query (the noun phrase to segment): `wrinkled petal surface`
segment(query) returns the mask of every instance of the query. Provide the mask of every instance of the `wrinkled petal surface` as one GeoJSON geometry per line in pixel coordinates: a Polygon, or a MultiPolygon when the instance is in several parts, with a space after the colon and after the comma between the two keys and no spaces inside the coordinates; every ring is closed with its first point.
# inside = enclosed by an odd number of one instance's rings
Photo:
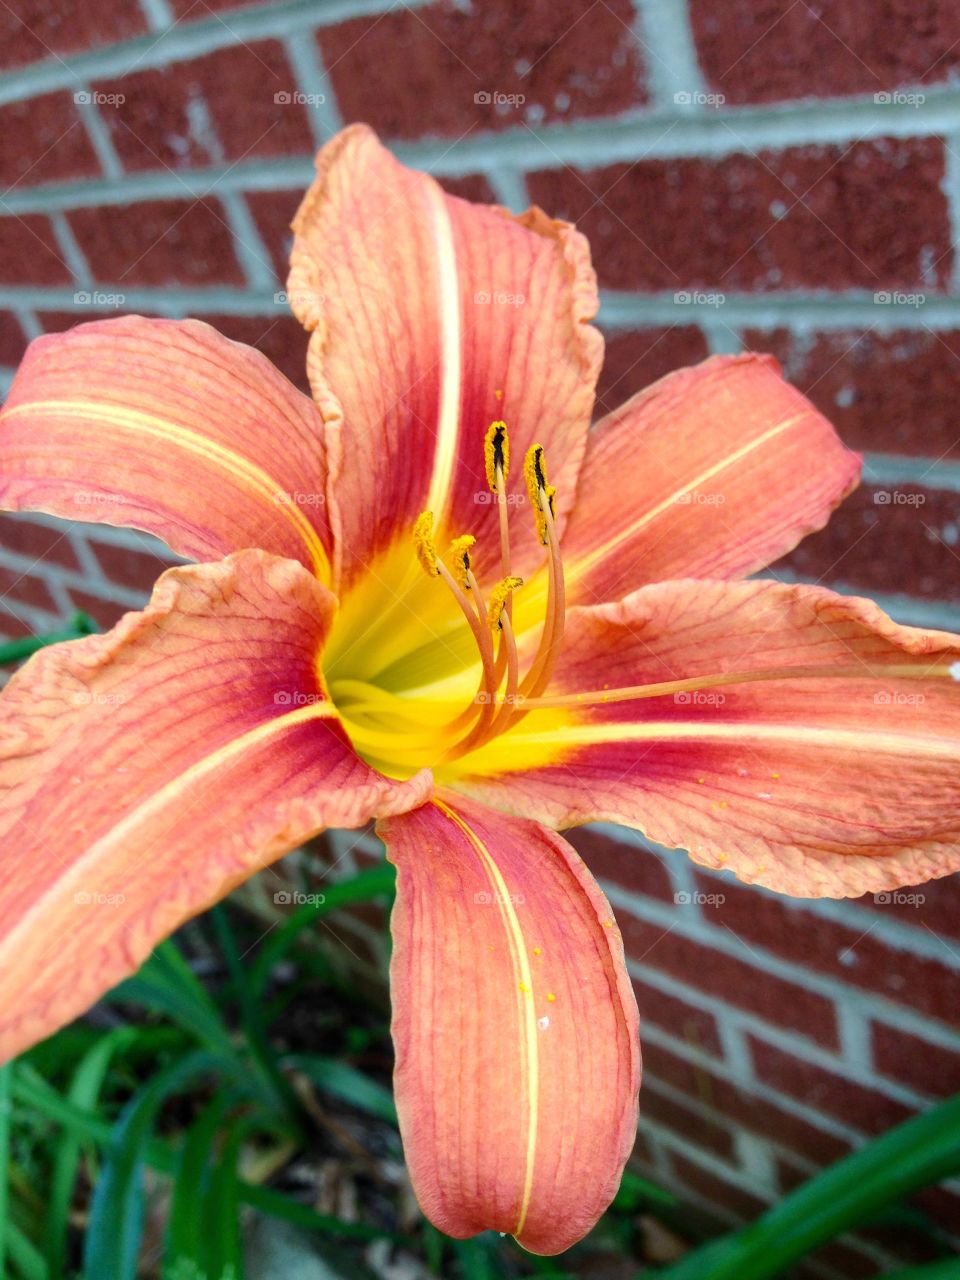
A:
{"type": "Polygon", "coordinates": [[[637,1008],[625,969],[622,944],[607,901],[576,853],[561,837],[533,822],[505,817],[475,803],[447,798],[378,824],[398,873],[398,896],[392,919],[394,946],[391,974],[396,1061],[395,1086],[405,1153],[419,1202],[435,1226],[458,1239],[489,1228],[513,1234],[533,1253],[556,1253],[570,1246],[590,1229],[611,1200],[635,1138],[640,1067],[637,1008]]]}
{"type": "Polygon", "coordinates": [[[679,581],[645,587],[620,603],[570,611],[568,640],[549,693],[581,692],[664,682],[686,682],[652,697],[532,712],[473,765],[479,773],[513,767],[517,772],[466,784],[478,795],[560,827],[591,820],[610,820],[637,827],[662,844],[685,847],[698,862],[794,896],[851,896],[917,883],[960,869],[960,637],[898,626],[869,601],[836,595],[821,588],[765,582],[728,583],[679,581]]]}
{"type": "MultiPolygon", "coordinates": [[[[316,400],[328,426],[344,533],[341,551],[345,587],[401,537],[409,554],[409,531],[420,510],[433,509],[441,535],[477,534],[479,566],[498,557],[497,512],[491,502],[484,471],[483,439],[491,420],[504,419],[509,423],[514,486],[523,491],[520,473],[525,448],[537,438],[547,449],[552,481],[571,491],[582,459],[603,343],[598,331],[587,323],[598,307],[587,241],[568,224],[552,221],[535,208],[517,219],[502,209],[475,205],[445,194],[432,177],[404,168],[364,125],[345,129],[317,157],[318,176],[297,214],[288,290],[296,316],[312,333],[307,366],[316,400]]],[[[525,503],[510,507],[519,573],[534,547],[533,520],[525,503]]]]}
{"type": "Polygon", "coordinates": [[[132,317],[84,323],[66,332],[37,338],[28,349],[0,416],[0,505],[8,509],[37,509],[70,519],[133,526],[157,535],[187,559],[212,560],[249,546],[296,559],[327,579],[331,545],[327,516],[326,461],[322,422],[311,400],[296,390],[259,351],[227,339],[203,322],[132,317]]]}
{"type": "Polygon", "coordinates": [[[332,613],[333,597],[299,564],[250,550],[216,564],[171,570],[163,575],[146,610],[126,615],[112,632],[41,651],[14,677],[0,699],[0,1015],[0,1057],[10,1057],[86,1009],[99,995],[138,967],[155,944],[186,919],[212,904],[243,880],[326,825],[351,826],[423,801],[428,779],[395,784],[375,773],[354,756],[318,678],[316,661],[332,613]]]}
{"type": "Polygon", "coordinates": [[[807,534],[824,526],[832,509],[852,490],[860,475],[860,457],[843,447],[831,425],[800,392],[784,381],[772,356],[715,356],[698,365],[673,372],[636,395],[596,425],[591,437],[563,547],[571,600],[586,605],[619,599],[643,584],[679,577],[734,578],[752,574],[788,551],[807,534]]]}

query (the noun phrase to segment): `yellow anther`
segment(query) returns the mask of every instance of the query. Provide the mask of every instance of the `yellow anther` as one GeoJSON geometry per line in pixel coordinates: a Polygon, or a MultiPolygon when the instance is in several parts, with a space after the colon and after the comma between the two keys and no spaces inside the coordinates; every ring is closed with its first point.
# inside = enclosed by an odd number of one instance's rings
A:
{"type": "Polygon", "coordinates": [[[459,585],[466,590],[469,586],[467,579],[467,575],[470,569],[470,562],[469,549],[475,544],[475,538],[471,535],[464,535],[453,540],[448,549],[445,559],[459,585]]]}
{"type": "Polygon", "coordinates": [[[507,600],[511,593],[522,585],[523,579],[519,577],[506,577],[493,588],[490,595],[488,606],[488,621],[491,628],[498,628],[501,624],[501,616],[507,600]]]}
{"type": "Polygon", "coordinates": [[[492,493],[497,491],[497,470],[501,472],[504,482],[507,478],[509,467],[509,443],[505,422],[497,420],[491,423],[485,435],[484,454],[487,483],[492,493]]]}
{"type": "Polygon", "coordinates": [[[555,487],[549,484],[546,475],[544,453],[542,446],[534,443],[527,451],[524,464],[524,475],[528,496],[533,507],[538,535],[542,544],[546,545],[548,541],[547,530],[546,508],[554,515],[554,499],[556,492],[555,487]]]}
{"type": "Polygon", "coordinates": [[[439,574],[438,561],[438,555],[434,541],[433,532],[434,517],[432,511],[424,511],[418,517],[414,526],[413,535],[416,555],[427,576],[435,576],[439,574]]]}

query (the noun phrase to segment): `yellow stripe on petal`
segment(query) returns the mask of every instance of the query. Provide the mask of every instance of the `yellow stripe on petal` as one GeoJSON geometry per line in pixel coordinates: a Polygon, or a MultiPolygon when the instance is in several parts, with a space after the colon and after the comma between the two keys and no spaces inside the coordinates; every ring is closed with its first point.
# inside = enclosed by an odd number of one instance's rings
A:
{"type": "Polygon", "coordinates": [[[3,411],[6,419],[21,415],[36,415],[57,417],[67,414],[94,422],[105,422],[113,426],[157,439],[171,441],[194,455],[219,466],[233,478],[253,491],[293,525],[308,550],[314,569],[320,577],[328,578],[330,570],[329,557],[314,528],[295,504],[277,500],[283,488],[262,469],[236,453],[184,427],[157,416],[96,401],[57,400],[20,403],[3,411]]]}
{"type": "Polygon", "coordinates": [[[453,231],[444,194],[436,184],[430,183],[425,188],[428,195],[436,261],[438,300],[437,318],[440,330],[440,387],[433,471],[426,507],[438,513],[438,522],[443,520],[456,465],[460,417],[461,383],[461,338],[460,291],[453,231]]]}
{"type": "Polygon", "coordinates": [[[529,1210],[535,1165],[539,1090],[539,1058],[537,1016],[533,996],[533,979],[524,936],[509,889],[497,864],[483,843],[468,824],[452,809],[436,797],[433,802],[444,815],[461,830],[478,856],[493,887],[496,901],[507,935],[517,979],[516,987],[517,1005],[527,1089],[528,1127],[525,1168],[519,1213],[513,1234],[518,1237],[522,1234],[529,1210]]]}

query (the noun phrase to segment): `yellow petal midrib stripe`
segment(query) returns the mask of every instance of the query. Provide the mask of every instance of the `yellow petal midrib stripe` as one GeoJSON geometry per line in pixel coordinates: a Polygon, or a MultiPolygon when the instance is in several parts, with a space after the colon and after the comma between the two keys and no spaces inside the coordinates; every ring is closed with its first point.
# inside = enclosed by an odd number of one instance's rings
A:
{"type": "Polygon", "coordinates": [[[161,440],[172,440],[186,450],[219,466],[234,478],[253,490],[292,525],[306,546],[316,572],[325,578],[329,576],[329,557],[316,531],[294,503],[278,503],[277,495],[283,492],[282,487],[265,471],[256,464],[224,446],[172,421],[142,411],[94,401],[70,400],[24,402],[3,410],[3,417],[36,414],[51,416],[71,415],[95,421],[101,421],[161,440]]]}
{"type": "Polygon", "coordinates": [[[960,762],[960,740],[939,739],[920,734],[903,733],[878,733],[872,729],[866,739],[862,729],[841,729],[812,726],[791,726],[737,721],[713,723],[686,721],[603,722],[599,721],[567,725],[537,733],[509,734],[511,746],[521,747],[525,744],[562,746],[601,745],[606,742],[674,740],[697,740],[774,742],[786,746],[792,743],[839,747],[863,752],[901,754],[907,751],[945,759],[955,754],[960,762]]]}
{"type": "Polygon", "coordinates": [[[497,906],[506,931],[517,978],[516,993],[521,1040],[521,1053],[527,1078],[528,1121],[524,1176],[518,1220],[511,1233],[519,1238],[525,1224],[531,1200],[535,1161],[539,1110],[539,1052],[536,1011],[534,1004],[532,973],[522,930],[509,889],[499,867],[484,843],[457,812],[435,797],[432,803],[461,830],[476,853],[494,889],[497,906]]]}
{"type": "MultiPolygon", "coordinates": [[[[64,875],[53,882],[52,889],[59,895],[87,874],[111,844],[124,840],[134,832],[139,824],[147,821],[159,811],[177,802],[180,795],[192,784],[280,731],[309,720],[334,718],[338,715],[332,704],[322,703],[298,708],[261,724],[232,740],[191,765],[142,801],[113,827],[90,846],[70,867],[64,875]]],[[[30,930],[36,915],[43,907],[46,898],[41,894],[8,934],[0,942],[0,954],[9,953],[19,937],[30,930]]]]}
{"type": "Polygon", "coordinates": [[[801,413],[784,420],[709,467],[695,477],[681,485],[653,507],[646,511],[627,528],[617,533],[600,546],[592,549],[579,558],[568,562],[566,568],[568,577],[581,576],[619,545],[633,537],[643,528],[675,505],[682,494],[695,491],[729,467],[734,465],[755,450],[802,421],[808,415],[801,413]]]}

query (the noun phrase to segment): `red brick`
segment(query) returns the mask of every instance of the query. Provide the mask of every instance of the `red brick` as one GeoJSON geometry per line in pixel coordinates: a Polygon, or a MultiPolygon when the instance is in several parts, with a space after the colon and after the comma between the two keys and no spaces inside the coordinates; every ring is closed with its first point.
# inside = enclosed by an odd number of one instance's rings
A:
{"type": "Polygon", "coordinates": [[[790,555],[774,566],[823,583],[840,582],[870,593],[903,591],[919,599],[960,602],[960,494],[909,484],[886,485],[861,485],[833,514],[826,528],[804,540],[790,555]]]}
{"type": "Polygon", "coordinates": [[[867,1134],[879,1134],[913,1114],[908,1108],[876,1091],[835,1074],[818,1065],[801,1060],[766,1041],[750,1035],[748,1039],[757,1075],[760,1079],[815,1109],[867,1134]]]}
{"type": "Polygon", "coordinates": [[[285,304],[277,304],[277,316],[240,316],[225,314],[206,314],[201,317],[231,339],[255,347],[266,355],[302,392],[309,394],[309,386],[306,374],[306,355],[309,335],[290,313],[285,304]]]}
{"type": "Polygon", "coordinates": [[[58,612],[57,604],[44,580],[36,575],[11,569],[5,566],[0,566],[0,595],[6,599],[8,606],[15,610],[18,603],[24,604],[51,612],[58,612]]]}
{"type": "Polygon", "coordinates": [[[281,45],[273,40],[250,44],[242,43],[162,69],[150,69],[96,83],[95,89],[107,94],[121,93],[125,100],[119,107],[101,112],[126,169],[184,168],[248,157],[312,154],[314,145],[305,105],[298,101],[276,102],[277,94],[294,95],[297,86],[281,45]],[[201,103],[209,115],[212,128],[197,123],[201,103]]]}
{"type": "Polygon", "coordinates": [[[736,1085],[723,1073],[693,1064],[664,1048],[647,1042],[643,1047],[645,1079],[660,1079],[706,1104],[722,1120],[738,1124],[800,1154],[812,1163],[823,1165],[833,1162],[849,1152],[850,1144],[736,1085]]]}
{"type": "Polygon", "coordinates": [[[692,941],[673,931],[641,922],[624,911],[619,911],[618,918],[628,955],[673,976],[708,995],[808,1037],[827,1048],[838,1045],[835,1012],[832,1002],[819,994],[784,980],[753,965],[692,941]]]}
{"type": "Polygon", "coordinates": [[[279,279],[286,282],[289,267],[289,257],[292,240],[291,223],[303,197],[303,192],[299,190],[292,191],[250,192],[245,197],[261,237],[269,252],[279,279]]]}
{"type": "Polygon", "coordinates": [[[855,0],[815,6],[790,0],[760,0],[750,5],[731,6],[723,0],[690,0],[691,19],[701,63],[712,88],[723,92],[730,104],[875,93],[906,85],[946,79],[960,66],[960,11],[947,0],[929,0],[922,4],[905,4],[897,0],[855,0]]]}
{"type": "Polygon", "coordinates": [[[447,177],[439,179],[441,186],[451,194],[475,203],[498,203],[487,178],[481,174],[468,174],[457,177],[447,177]]]}
{"type": "Polygon", "coordinates": [[[244,283],[244,277],[233,251],[232,236],[219,203],[209,198],[195,201],[161,200],[128,205],[76,209],[67,216],[97,281],[122,289],[124,285],[199,285],[244,283]]]}
{"type": "Polygon", "coordinates": [[[699,1147],[703,1147],[726,1159],[732,1159],[734,1150],[730,1128],[705,1118],[693,1108],[662,1093],[654,1083],[645,1082],[641,1097],[641,1125],[645,1119],[652,1121],[671,1132],[687,1139],[699,1147]]]}
{"type": "Polygon", "coordinates": [[[724,892],[725,902],[717,911],[717,919],[750,944],[758,945],[804,968],[836,976],[849,983],[878,993],[898,1003],[908,1002],[916,1012],[957,1023],[957,978],[955,950],[944,943],[942,962],[892,947],[868,925],[864,928],[851,928],[809,911],[784,905],[781,901],[741,885],[730,878],[702,878],[703,887],[724,892]]]}
{"type": "Polygon", "coordinates": [[[0,284],[17,285],[59,285],[72,283],[71,272],[61,258],[52,225],[47,217],[40,215],[0,216],[0,284]]]}
{"type": "Polygon", "coordinates": [[[429,133],[458,137],[471,129],[493,129],[618,112],[644,102],[639,51],[630,31],[634,13],[627,0],[609,0],[586,9],[574,0],[530,0],[524,5],[495,4],[466,7],[448,0],[413,10],[399,7],[383,15],[358,18],[324,30],[319,35],[324,61],[345,119],[367,121],[386,136],[413,138],[429,133]],[[477,94],[523,95],[522,104],[476,100],[477,94]]]}
{"type": "Polygon", "coordinates": [[[722,1057],[722,1048],[716,1022],[712,1014],[698,1008],[675,996],[666,994],[657,988],[634,978],[633,985],[640,1013],[642,1039],[644,1026],[648,1023],[661,1027],[699,1051],[718,1057],[722,1057]]]}
{"type": "Polygon", "coordinates": [[[17,186],[32,187],[39,184],[100,176],[101,169],[71,93],[55,92],[0,107],[0,183],[5,188],[4,195],[17,186]]]}
{"type": "Polygon", "coordinates": [[[768,1206],[766,1202],[730,1182],[724,1181],[675,1151],[670,1151],[669,1158],[676,1179],[682,1187],[705,1198],[713,1204],[728,1209],[740,1222],[753,1219],[765,1211],[768,1206]]]}
{"type": "Polygon", "coordinates": [[[17,318],[11,311],[0,312],[0,365],[11,366],[17,366],[27,346],[27,339],[17,318]]]}
{"type": "Polygon", "coordinates": [[[99,0],[94,6],[83,0],[18,0],[16,5],[0,5],[0,67],[6,69],[99,47],[144,33],[147,28],[140,6],[127,0],[99,0]]]}
{"type": "Polygon", "coordinates": [[[564,833],[565,837],[581,854],[594,876],[614,882],[630,892],[672,903],[674,899],[673,881],[661,857],[650,850],[628,845],[603,835],[589,828],[575,828],[564,833]]]}
{"type": "Polygon", "coordinates": [[[149,593],[155,581],[163,571],[175,562],[172,557],[163,557],[131,548],[93,541],[91,544],[104,575],[113,583],[127,589],[149,593]]]}
{"type": "Polygon", "coordinates": [[[943,190],[944,152],[940,139],[879,139],[844,146],[826,145],[708,159],[688,158],[643,161],[584,172],[567,169],[533,173],[527,180],[533,199],[554,215],[573,218],[590,240],[600,280],[609,287],[681,291],[697,285],[719,291],[862,287],[874,290],[915,286],[946,287],[952,262],[947,204],[943,190]]]}
{"type": "Polygon", "coordinates": [[[827,415],[850,447],[878,452],[927,456],[933,459],[960,458],[960,438],[954,408],[960,396],[960,331],[899,331],[884,333],[862,329],[819,334],[812,340],[797,341],[783,329],[768,331],[751,330],[744,333],[744,343],[750,350],[771,351],[780,359],[789,378],[827,415]]]}
{"type": "Polygon", "coordinates": [[[192,21],[208,19],[211,12],[219,13],[232,9],[241,9],[260,2],[260,0],[171,0],[170,6],[176,19],[180,21],[192,21]]]}
{"type": "Polygon", "coordinates": [[[823,1273],[819,1269],[815,1269],[811,1264],[820,1264],[830,1267],[844,1277],[844,1280],[866,1280],[877,1275],[875,1259],[842,1239],[825,1245],[806,1256],[796,1275],[796,1280],[814,1279],[819,1280],[823,1273]]]}
{"type": "Polygon", "coordinates": [[[25,638],[37,634],[36,630],[21,617],[7,607],[4,601],[0,598],[0,635],[5,639],[16,639],[25,638]]]}
{"type": "Polygon", "coordinates": [[[631,396],[671,371],[703,360],[709,353],[704,333],[696,325],[674,325],[613,334],[607,337],[604,363],[598,387],[595,416],[599,417],[615,409],[631,396]]]}
{"type": "Polygon", "coordinates": [[[911,1197],[911,1202],[945,1229],[956,1235],[960,1221],[960,1194],[943,1187],[929,1187],[911,1197]]]}
{"type": "Polygon", "coordinates": [[[128,611],[128,607],[89,592],[75,588],[70,588],[69,593],[74,608],[87,613],[97,624],[103,630],[108,630],[113,627],[123,614],[128,611]]]}
{"type": "Polygon", "coordinates": [[[860,899],[851,900],[851,904],[865,911],[865,927],[876,919],[874,913],[879,913],[882,918],[896,918],[912,926],[931,929],[935,934],[950,936],[960,939],[960,876],[953,875],[930,881],[918,888],[880,896],[867,895],[860,899]]]}
{"type": "Polygon", "coordinates": [[[80,571],[81,567],[71,543],[62,529],[46,527],[19,516],[0,514],[0,548],[31,558],[38,562],[53,563],[73,571],[80,571]]]}
{"type": "Polygon", "coordinates": [[[946,1097],[960,1091],[960,1038],[952,1050],[912,1035],[886,1024],[874,1023],[872,1029],[874,1064],[879,1073],[908,1085],[918,1092],[936,1098],[946,1097]]]}

